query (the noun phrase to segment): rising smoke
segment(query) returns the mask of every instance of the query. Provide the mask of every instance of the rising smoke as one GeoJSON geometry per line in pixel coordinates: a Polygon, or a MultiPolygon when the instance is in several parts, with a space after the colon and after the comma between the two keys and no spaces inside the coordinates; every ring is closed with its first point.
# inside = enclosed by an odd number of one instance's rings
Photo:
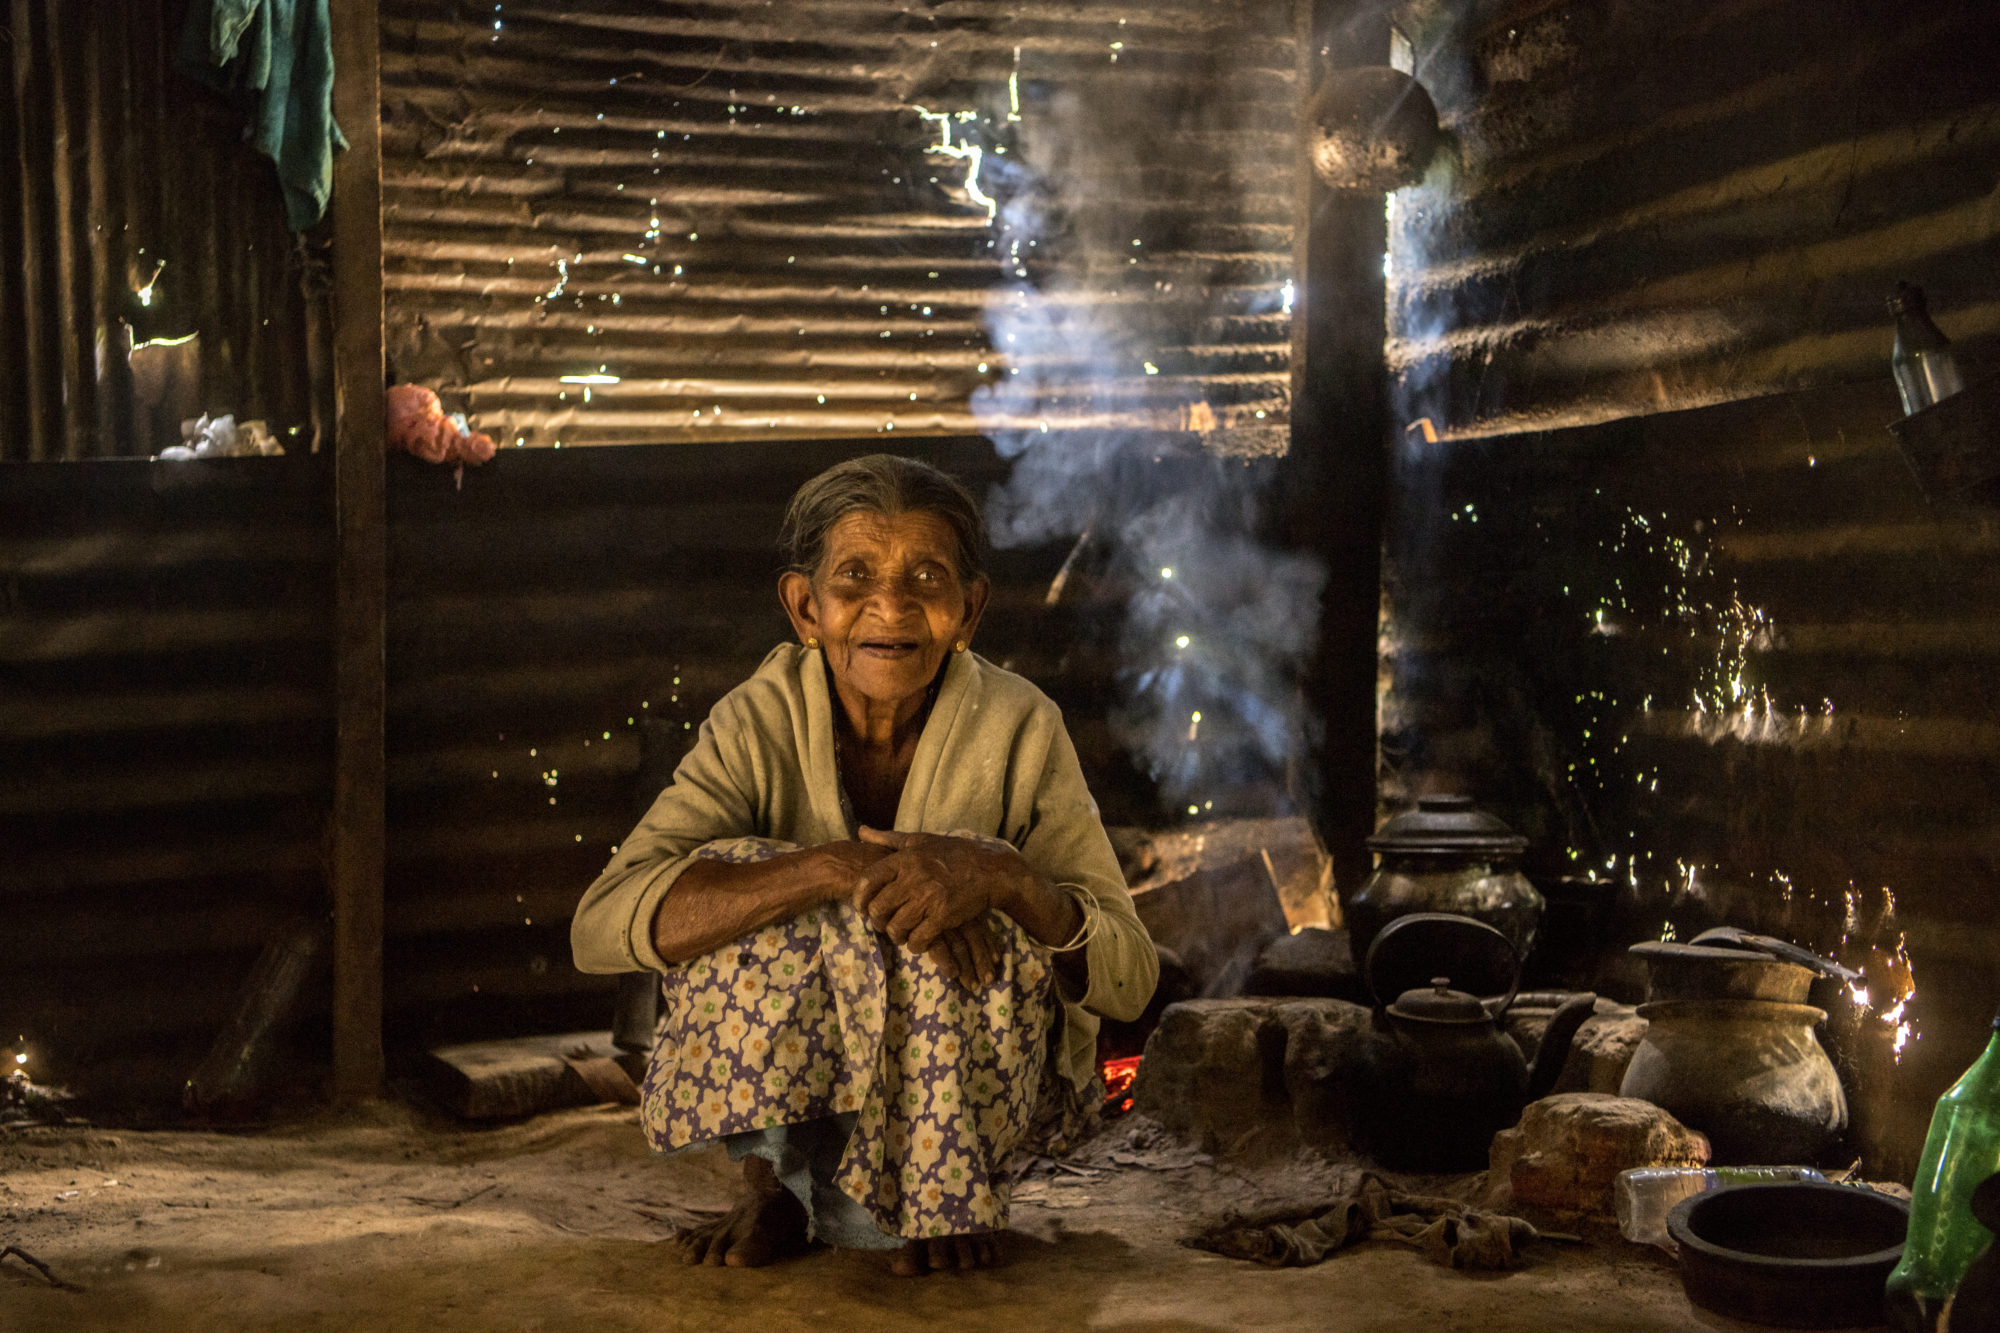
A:
{"type": "Polygon", "coordinates": [[[996,244],[1009,284],[988,307],[987,329],[1005,370],[972,398],[982,428],[1014,468],[987,504],[996,542],[1006,547],[1087,537],[1095,566],[1111,585],[1126,589],[1114,729],[1171,809],[1191,815],[1286,811],[1308,723],[1297,686],[1315,640],[1323,571],[1312,558],[1275,549],[1259,537],[1275,454],[1286,446],[1289,364],[1280,364],[1289,309],[1289,270],[1242,241],[1268,222],[1273,172],[1282,180],[1292,168],[1288,144],[1265,160],[1243,152],[1239,107],[1222,89],[1227,71],[1191,58],[1172,85],[1138,59],[1048,91],[1030,81],[1010,152],[993,156],[996,244]],[[1214,373],[1248,359],[1240,345],[1255,340],[1268,360],[1242,375],[1214,373]]]}

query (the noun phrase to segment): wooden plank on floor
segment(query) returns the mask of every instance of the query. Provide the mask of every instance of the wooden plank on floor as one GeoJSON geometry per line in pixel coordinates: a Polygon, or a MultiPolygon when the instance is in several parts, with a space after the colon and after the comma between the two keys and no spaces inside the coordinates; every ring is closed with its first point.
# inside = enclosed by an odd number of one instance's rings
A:
{"type": "Polygon", "coordinates": [[[607,1031],[549,1035],[459,1044],[431,1051],[424,1067],[424,1081],[441,1104],[458,1117],[477,1120],[522,1117],[564,1107],[627,1098],[610,1095],[612,1089],[594,1087],[588,1074],[592,1063],[613,1060],[628,1078],[643,1070],[643,1058],[619,1052],[607,1031]]]}

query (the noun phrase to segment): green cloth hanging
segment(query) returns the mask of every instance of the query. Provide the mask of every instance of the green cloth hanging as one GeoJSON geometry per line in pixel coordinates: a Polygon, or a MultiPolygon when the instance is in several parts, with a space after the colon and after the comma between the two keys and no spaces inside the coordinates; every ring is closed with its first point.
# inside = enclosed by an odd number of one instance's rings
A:
{"type": "Polygon", "coordinates": [[[257,149],[276,163],[290,228],[302,232],[322,219],[332,193],[333,153],[348,146],[332,116],[333,58],[328,0],[192,0],[182,35],[180,58],[192,74],[218,89],[254,100],[253,136],[257,149]]]}

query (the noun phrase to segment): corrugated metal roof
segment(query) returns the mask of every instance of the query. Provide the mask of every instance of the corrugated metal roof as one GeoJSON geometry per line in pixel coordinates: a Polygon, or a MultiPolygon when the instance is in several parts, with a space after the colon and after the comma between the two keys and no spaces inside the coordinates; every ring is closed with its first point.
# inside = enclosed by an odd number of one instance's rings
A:
{"type": "Polygon", "coordinates": [[[1885,301],[1901,278],[1927,286],[1938,321],[1955,339],[2000,343],[2000,262],[1991,195],[2000,128],[1992,71],[2000,57],[2000,33],[1981,4],[1919,6],[1872,0],[1831,11],[1785,0],[1679,7],[1428,0],[1399,8],[1418,67],[1452,143],[1423,184],[1391,196],[1390,355],[1404,422],[1427,416],[1447,436],[1563,426],[1749,397],[1881,372],[1891,337],[1885,301]]]}
{"type": "Polygon", "coordinates": [[[180,440],[179,421],[205,413],[265,420],[283,443],[310,448],[316,420],[310,348],[326,311],[303,294],[317,260],[286,231],[274,171],[243,139],[244,116],[174,66],[184,1],[91,0],[87,3],[17,4],[0,32],[0,65],[9,75],[0,91],[0,460],[68,459],[153,453],[180,440]]]}
{"type": "Polygon", "coordinates": [[[478,6],[396,0],[384,6],[385,214],[391,361],[398,376],[432,384],[501,442],[539,445],[990,430],[1026,425],[1263,431],[1238,451],[1262,451],[1287,420],[1292,369],[1285,285],[1292,269],[1299,55],[1290,5],[1191,0],[1165,5],[1033,5],[967,0],[918,6],[893,0],[478,6]],[[993,346],[996,322],[1026,308],[1046,331],[1035,345],[993,346]]]}

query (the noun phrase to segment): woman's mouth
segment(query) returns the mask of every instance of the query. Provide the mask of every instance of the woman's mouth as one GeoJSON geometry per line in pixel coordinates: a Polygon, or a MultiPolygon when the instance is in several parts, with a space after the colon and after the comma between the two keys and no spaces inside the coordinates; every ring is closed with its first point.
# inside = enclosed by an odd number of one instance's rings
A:
{"type": "Polygon", "coordinates": [[[914,639],[897,639],[885,638],[861,640],[858,645],[859,651],[873,656],[896,660],[916,654],[920,647],[914,639]]]}

